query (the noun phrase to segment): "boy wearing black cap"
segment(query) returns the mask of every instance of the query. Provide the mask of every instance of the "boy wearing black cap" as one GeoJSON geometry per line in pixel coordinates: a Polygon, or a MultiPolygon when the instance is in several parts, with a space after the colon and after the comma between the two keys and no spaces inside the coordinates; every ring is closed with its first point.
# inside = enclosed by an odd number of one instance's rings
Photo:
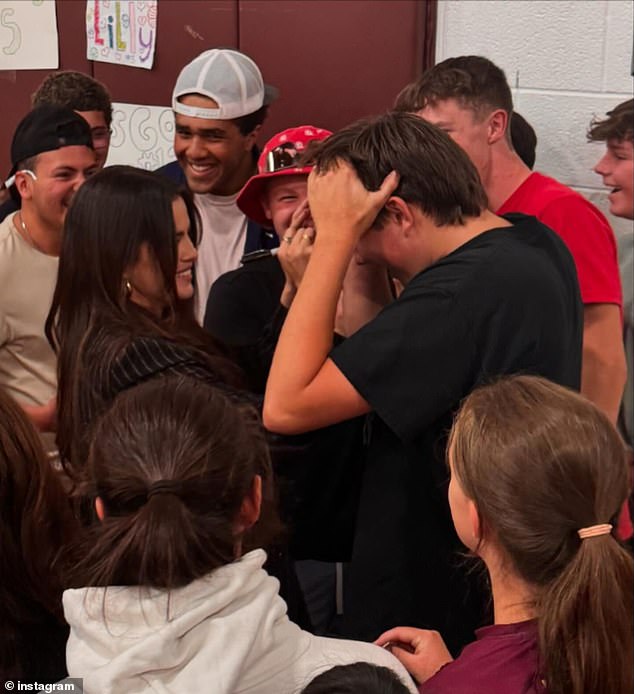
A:
{"type": "Polygon", "coordinates": [[[12,168],[6,184],[12,195],[21,197],[21,209],[0,222],[0,285],[2,289],[2,302],[0,306],[0,385],[22,405],[38,427],[45,429],[51,426],[52,410],[51,402],[56,390],[55,357],[44,335],[44,325],[55,287],[63,224],[67,209],[76,190],[95,169],[95,159],[90,128],[84,120],[70,109],[50,105],[36,108],[23,119],[16,129],[11,148],[12,168]]]}
{"type": "MultiPolygon", "coordinates": [[[[112,102],[107,89],[102,83],[83,73],[74,71],[56,71],[46,77],[32,96],[33,108],[44,105],[51,105],[68,107],[86,120],[91,129],[96,159],[97,168],[101,169],[105,164],[108,154],[111,133],[110,128],[112,120],[112,102]]],[[[19,196],[9,197],[8,191],[0,186],[0,221],[19,208],[19,196]],[[1,197],[6,192],[6,198],[1,197]]]]}
{"type": "MultiPolygon", "coordinates": [[[[260,71],[254,61],[239,51],[227,49],[212,49],[202,53],[182,69],[173,91],[172,106],[175,116],[175,133],[174,150],[187,184],[194,194],[202,222],[202,234],[196,269],[197,308],[198,318],[202,324],[209,287],[219,275],[238,267],[242,254],[262,248],[270,248],[278,245],[277,237],[250,223],[236,205],[237,196],[241,188],[256,171],[257,151],[255,147],[256,137],[267,114],[268,106],[277,96],[277,90],[264,84],[260,71]]],[[[166,175],[172,175],[167,166],[161,170],[166,175]]]]}

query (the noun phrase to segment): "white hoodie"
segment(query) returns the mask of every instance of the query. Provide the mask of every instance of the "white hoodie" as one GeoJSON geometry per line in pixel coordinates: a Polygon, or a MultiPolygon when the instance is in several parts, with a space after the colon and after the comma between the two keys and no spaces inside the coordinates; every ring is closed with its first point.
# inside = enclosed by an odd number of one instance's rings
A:
{"type": "Polygon", "coordinates": [[[254,550],[240,559],[183,588],[170,591],[129,587],[88,588],[65,591],[63,598],[65,616],[71,628],[67,649],[68,677],[83,677],[85,694],[136,694],[142,692],[185,694],[295,694],[318,674],[334,666],[362,661],[383,665],[395,671],[412,692],[418,691],[401,664],[388,652],[371,644],[316,637],[302,630],[287,618],[285,602],[278,595],[278,582],[262,569],[266,556],[263,550],[254,550]]]}

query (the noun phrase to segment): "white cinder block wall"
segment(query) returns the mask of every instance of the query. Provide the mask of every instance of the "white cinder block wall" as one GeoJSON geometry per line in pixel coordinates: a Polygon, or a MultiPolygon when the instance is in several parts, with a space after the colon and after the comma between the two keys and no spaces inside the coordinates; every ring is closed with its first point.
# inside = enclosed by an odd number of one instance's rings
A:
{"type": "MultiPolygon", "coordinates": [[[[587,144],[585,134],[593,114],[602,115],[613,106],[632,97],[633,83],[631,73],[633,42],[634,3],[630,0],[439,0],[436,61],[453,56],[472,54],[486,56],[503,69],[512,88],[515,107],[535,128],[538,138],[536,169],[580,190],[605,211],[606,199],[600,178],[591,171],[602,150],[602,144],[587,144]]],[[[633,224],[610,218],[616,231],[631,231],[633,224]]]]}

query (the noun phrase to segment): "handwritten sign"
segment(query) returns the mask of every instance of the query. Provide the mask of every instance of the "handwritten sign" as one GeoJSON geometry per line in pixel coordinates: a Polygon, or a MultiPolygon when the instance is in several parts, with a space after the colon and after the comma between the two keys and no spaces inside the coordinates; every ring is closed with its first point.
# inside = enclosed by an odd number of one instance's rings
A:
{"type": "Polygon", "coordinates": [[[148,69],[152,68],[154,56],[157,30],[157,0],[87,0],[86,12],[87,56],[89,60],[118,64],[148,69]]]}
{"type": "Polygon", "coordinates": [[[174,117],[170,107],[150,106],[122,103],[113,103],[112,136],[106,165],[125,164],[153,170],[174,159],[174,117]]]}
{"type": "Polygon", "coordinates": [[[0,70],[41,69],[59,68],[58,40],[55,4],[54,0],[23,0],[19,2],[12,0],[0,0],[0,70]]]}

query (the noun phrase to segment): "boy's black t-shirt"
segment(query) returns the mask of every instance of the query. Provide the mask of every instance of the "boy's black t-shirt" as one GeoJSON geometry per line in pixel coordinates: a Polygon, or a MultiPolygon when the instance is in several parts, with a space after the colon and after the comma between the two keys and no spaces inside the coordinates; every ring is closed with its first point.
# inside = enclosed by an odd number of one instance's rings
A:
{"type": "MultiPolygon", "coordinates": [[[[295,436],[270,435],[281,516],[289,532],[289,548],[294,559],[311,559],[332,562],[350,559],[356,517],[359,488],[365,451],[362,438],[364,418],[356,418],[315,431],[295,436]]],[[[286,278],[278,259],[270,256],[246,264],[219,277],[211,287],[203,325],[214,337],[232,348],[232,355],[248,377],[250,390],[263,395],[275,346],[286,315],[286,310],[279,302],[286,278]]]]}
{"type": "Polygon", "coordinates": [[[214,282],[210,290],[205,311],[204,326],[215,338],[230,346],[251,345],[259,340],[265,328],[280,305],[280,297],[285,284],[285,276],[278,259],[273,255],[246,264],[222,275],[214,282]]]}
{"type": "Polygon", "coordinates": [[[519,373],[536,374],[577,390],[580,385],[583,311],[573,258],[558,236],[531,216],[513,214],[505,216],[514,226],[491,229],[473,239],[414,277],[399,297],[371,322],[332,351],[332,360],[374,410],[369,417],[370,438],[352,561],[346,572],[343,617],[340,634],[351,638],[374,639],[384,630],[400,624],[438,629],[454,649],[472,639],[482,600],[472,580],[466,581],[465,559],[455,553],[460,546],[452,524],[446,496],[448,476],[444,458],[446,435],[459,402],[476,387],[501,375],[519,373]]]}

